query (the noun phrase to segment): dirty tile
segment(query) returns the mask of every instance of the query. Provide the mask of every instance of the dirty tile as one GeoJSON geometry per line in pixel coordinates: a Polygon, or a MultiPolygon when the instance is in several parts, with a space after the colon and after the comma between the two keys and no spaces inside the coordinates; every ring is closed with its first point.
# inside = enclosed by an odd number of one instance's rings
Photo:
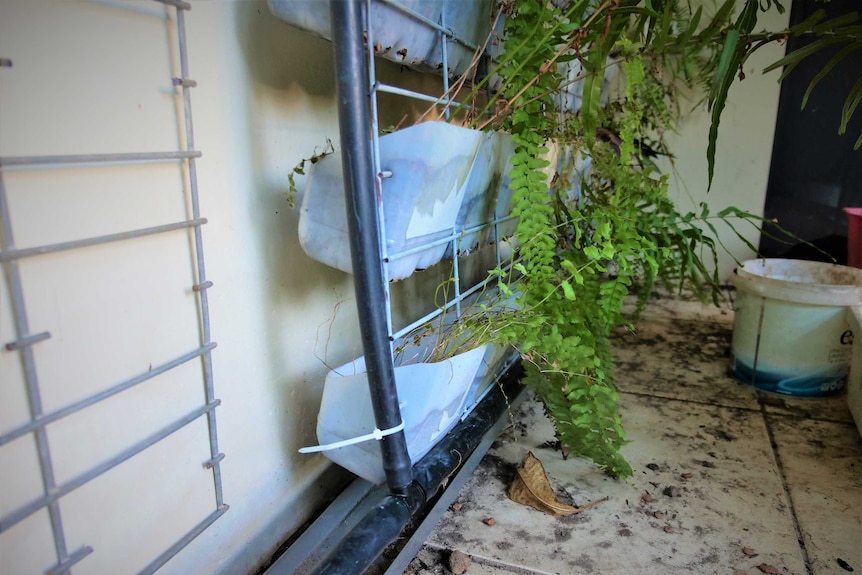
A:
{"type": "Polygon", "coordinates": [[[729,324],[703,321],[644,319],[634,325],[634,331],[623,328],[616,329],[612,337],[612,351],[616,365],[616,383],[622,391],[724,406],[759,410],[756,392],[752,387],[740,383],[729,374],[730,351],[732,328],[729,324]]]}
{"type": "MultiPolygon", "coordinates": [[[[691,293],[686,293],[681,296],[669,293],[665,290],[655,290],[640,315],[640,319],[684,319],[725,323],[734,323],[732,295],[725,291],[720,294],[718,307],[712,303],[704,303],[700,301],[691,293]]],[[[636,312],[637,297],[629,296],[625,301],[623,308],[624,315],[631,316],[636,312]]]]}
{"type": "Polygon", "coordinates": [[[862,441],[854,425],[777,416],[769,416],[770,421],[801,531],[814,575],[836,574],[853,570],[862,572],[862,441]]]}
{"type": "MultiPolygon", "coordinates": [[[[405,571],[403,575],[449,575],[455,572],[451,570],[450,557],[451,551],[442,547],[431,545],[426,545],[413,560],[405,571]]],[[[469,556],[469,564],[460,563],[456,564],[467,567],[465,572],[469,575],[509,575],[514,573],[524,575],[547,575],[547,572],[510,565],[483,557],[469,556]]]]}
{"type": "Polygon", "coordinates": [[[758,395],[767,413],[782,415],[787,415],[804,418],[845,423],[852,423],[853,419],[847,401],[846,393],[832,397],[816,398],[802,398],[780,395],[766,392],[758,391],[758,395]]]}
{"type": "Polygon", "coordinates": [[[677,573],[759,573],[756,566],[763,563],[776,566],[782,574],[806,572],[783,486],[760,413],[623,393],[621,406],[631,442],[624,450],[636,472],[629,481],[610,480],[585,461],[565,459],[553,447],[553,431],[539,404],[527,401],[516,416],[514,426],[495,444],[462,492],[455,506],[443,516],[428,544],[529,570],[561,574],[620,573],[658,574],[677,573]],[[516,472],[516,466],[529,450],[542,461],[560,500],[578,507],[605,497],[609,498],[580,514],[556,518],[508,500],[505,492],[516,472]]]}

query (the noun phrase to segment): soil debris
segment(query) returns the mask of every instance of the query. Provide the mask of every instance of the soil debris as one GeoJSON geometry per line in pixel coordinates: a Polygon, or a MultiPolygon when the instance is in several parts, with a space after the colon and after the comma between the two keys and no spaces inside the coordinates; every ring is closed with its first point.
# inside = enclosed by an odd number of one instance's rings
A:
{"type": "Polygon", "coordinates": [[[653,514],[653,515],[656,519],[660,519],[660,520],[665,518],[665,514],[663,512],[659,511],[655,511],[653,514]]]}
{"type": "Polygon", "coordinates": [[[680,488],[676,486],[667,486],[663,491],[663,495],[670,497],[680,497],[682,492],[680,488]]]}
{"type": "Polygon", "coordinates": [[[654,463],[650,463],[646,465],[647,468],[653,471],[659,471],[660,468],[658,464],[654,463]]]}
{"type": "Polygon", "coordinates": [[[663,529],[665,533],[672,533],[674,532],[674,528],[670,525],[665,525],[663,529]]]}
{"type": "Polygon", "coordinates": [[[851,572],[855,571],[854,570],[854,569],[849,563],[844,560],[840,558],[836,558],[836,560],[839,566],[846,571],[851,572]]]}
{"type": "Polygon", "coordinates": [[[755,557],[759,554],[754,549],[747,547],[743,547],[742,549],[742,553],[747,556],[751,557],[755,557]]]}
{"type": "Polygon", "coordinates": [[[469,568],[472,562],[471,558],[467,555],[460,551],[455,550],[450,553],[448,560],[448,566],[450,571],[455,575],[463,575],[469,568]]]}
{"type": "Polygon", "coordinates": [[[692,478],[694,474],[689,472],[688,472],[681,474],[681,476],[684,479],[690,479],[692,478]]]}
{"type": "Polygon", "coordinates": [[[488,518],[483,519],[483,523],[489,526],[492,526],[496,524],[496,520],[492,517],[488,517],[488,518]]]}
{"type": "Polygon", "coordinates": [[[459,502],[457,502],[452,505],[452,510],[455,511],[459,511],[463,508],[463,504],[459,502]]]}
{"type": "Polygon", "coordinates": [[[764,563],[761,564],[756,567],[762,572],[771,575],[780,575],[780,571],[777,567],[764,563]]]}
{"type": "Polygon", "coordinates": [[[641,498],[642,502],[648,503],[653,501],[653,497],[648,493],[644,493],[641,498]]]}

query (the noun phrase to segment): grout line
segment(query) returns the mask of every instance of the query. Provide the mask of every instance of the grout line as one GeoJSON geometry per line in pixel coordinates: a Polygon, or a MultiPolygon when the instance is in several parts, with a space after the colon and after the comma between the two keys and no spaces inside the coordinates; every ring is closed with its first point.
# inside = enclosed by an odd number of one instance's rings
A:
{"type": "Polygon", "coordinates": [[[813,575],[812,567],[809,555],[804,539],[804,537],[792,495],[789,486],[787,476],[769,416],[771,414],[766,411],[766,406],[758,395],[758,402],[760,406],[760,410],[767,432],[768,438],[782,483],[788,503],[794,529],[796,530],[798,544],[801,552],[807,575],[813,575]]]}
{"type": "MultiPolygon", "coordinates": [[[[522,575],[559,575],[559,574],[532,568],[520,565],[498,560],[467,552],[462,551],[471,558],[472,561],[479,564],[506,570],[512,573],[516,573],[522,575]]],[[[440,552],[446,552],[451,550],[447,547],[428,542],[424,545],[430,549],[440,552]]]]}
{"type": "MultiPolygon", "coordinates": [[[[697,405],[739,410],[746,411],[753,413],[765,413],[773,416],[798,419],[851,426],[855,424],[851,421],[819,416],[809,414],[800,414],[777,411],[776,412],[764,411],[767,405],[762,402],[759,392],[755,397],[758,407],[752,407],[732,405],[718,403],[702,400],[689,399],[647,392],[618,389],[619,394],[673,401],[697,405]]],[[[781,409],[777,405],[775,409],[781,409]]]]}
{"type": "Polygon", "coordinates": [[[753,413],[757,413],[761,410],[758,408],[722,404],[701,400],[695,400],[676,397],[672,397],[663,395],[658,395],[653,393],[633,391],[620,390],[618,390],[620,394],[630,395],[640,397],[646,397],[664,400],[675,401],[679,402],[704,406],[715,407],[748,411],[753,413]]]}

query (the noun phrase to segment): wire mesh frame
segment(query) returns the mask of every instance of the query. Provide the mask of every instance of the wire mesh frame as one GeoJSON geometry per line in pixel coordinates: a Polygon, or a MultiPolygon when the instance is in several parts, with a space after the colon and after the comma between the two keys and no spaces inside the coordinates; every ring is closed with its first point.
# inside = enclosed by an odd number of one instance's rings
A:
{"type": "MultiPolygon", "coordinates": [[[[367,36],[366,47],[368,78],[370,89],[370,108],[372,140],[372,149],[377,197],[379,235],[381,239],[380,256],[383,263],[386,304],[386,321],[391,344],[401,337],[454,308],[457,318],[462,314],[461,303],[487,285],[487,279],[462,290],[458,256],[461,237],[491,227],[497,265],[501,265],[499,225],[513,219],[509,217],[497,218],[468,229],[459,230],[455,226],[447,237],[425,243],[397,253],[388,253],[386,243],[384,209],[382,198],[386,179],[393,174],[382,170],[379,143],[378,94],[382,92],[445,106],[444,113],[448,121],[450,107],[454,105],[467,109],[469,105],[453,101],[449,96],[448,42],[455,42],[469,49],[479,50],[475,44],[459,36],[446,25],[445,10],[441,11],[441,22],[435,23],[394,0],[377,0],[415,20],[440,35],[442,62],[443,94],[438,98],[376,81],[374,43],[372,36],[371,9],[372,0],[363,0],[367,36]],[[450,244],[453,256],[453,275],[454,295],[443,306],[412,322],[398,331],[394,331],[392,319],[389,262],[441,244],[450,244]]],[[[486,59],[491,57],[487,54],[482,54],[486,59]]]]}
{"type": "Polygon", "coordinates": [[[177,0],[154,0],[175,9],[179,48],[181,77],[172,79],[174,85],[182,88],[183,107],[186,133],[185,150],[165,152],[16,157],[0,158],[0,258],[9,291],[16,340],[5,344],[6,350],[18,352],[21,360],[30,413],[30,421],[0,436],[0,446],[30,433],[34,435],[44,494],[0,518],[0,534],[42,509],[47,509],[57,562],[45,570],[46,574],[68,574],[73,566],[95,551],[88,544],[70,553],[67,547],[59,501],[63,496],[110,470],[200,418],[206,415],[210,453],[202,467],[212,470],[216,509],[141,570],[140,575],[149,575],[156,571],[227,511],[228,505],[224,504],[220,467],[224,455],[218,449],[215,409],[221,402],[214,395],[211,352],[217,344],[211,340],[207,290],[212,284],[206,277],[201,227],[207,220],[200,217],[199,199],[195,159],[202,155],[195,149],[190,94],[190,88],[196,85],[189,77],[184,11],[192,9],[188,3],[177,0]],[[18,261],[23,258],[121,241],[178,229],[191,229],[194,239],[194,272],[201,344],[199,348],[89,397],[50,413],[43,411],[33,346],[52,337],[49,332],[31,333],[18,261]],[[182,161],[187,165],[192,219],[163,225],[25,249],[16,249],[4,179],[4,168],[81,164],[94,166],[117,163],[159,162],[182,161]],[[197,358],[201,359],[206,403],[102,463],[61,484],[56,483],[46,427],[53,422],[84,409],[197,358]]]}

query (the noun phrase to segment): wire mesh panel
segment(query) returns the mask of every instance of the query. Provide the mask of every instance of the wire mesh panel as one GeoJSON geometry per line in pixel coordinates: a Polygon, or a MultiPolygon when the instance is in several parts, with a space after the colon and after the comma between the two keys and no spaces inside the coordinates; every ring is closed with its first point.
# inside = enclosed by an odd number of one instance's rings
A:
{"type": "MultiPolygon", "coordinates": [[[[401,261],[417,254],[435,249],[444,254],[442,276],[451,289],[444,298],[427,298],[431,308],[426,315],[409,319],[393,317],[392,305],[388,309],[389,336],[393,342],[447,312],[461,316],[462,304],[487,286],[487,268],[504,263],[507,256],[504,239],[514,231],[515,220],[507,213],[505,199],[495,197],[507,185],[505,181],[484,181],[474,175],[484,169],[496,171],[495,177],[507,178],[508,160],[512,147],[503,135],[463,129],[451,141],[461,143],[475,136],[477,143],[468,153],[466,181],[459,181],[466,195],[472,194],[474,204],[484,203],[484,209],[468,216],[470,197],[461,198],[458,213],[445,233],[424,242],[413,243],[409,247],[392,249],[392,241],[381,243],[381,257],[389,281],[401,275],[392,271],[401,261]],[[492,255],[475,253],[483,247],[492,255]],[[494,165],[479,166],[483,161],[494,165]]],[[[487,69],[497,49],[496,31],[500,23],[499,16],[492,12],[493,3],[479,0],[468,2],[441,2],[437,22],[416,11],[412,3],[387,0],[380,2],[436,37],[434,55],[440,59],[428,61],[443,76],[439,94],[424,93],[380,81],[375,64],[375,56],[389,49],[373,36],[372,1],[366,0],[368,69],[371,92],[370,108],[375,169],[377,175],[378,199],[384,198],[393,180],[405,177],[389,169],[386,158],[381,155],[381,95],[392,96],[425,103],[435,110],[427,115],[438,116],[437,123],[451,121],[452,110],[472,111],[471,102],[459,102],[449,77],[487,69]],[[450,64],[450,53],[457,51],[457,61],[450,64]],[[463,32],[472,32],[472,38],[464,37],[463,32]],[[465,60],[472,64],[468,70],[465,60]]],[[[386,238],[386,222],[398,218],[392,207],[379,200],[379,218],[382,238],[386,238]]],[[[430,175],[442,179],[453,166],[448,163],[430,175]]],[[[399,295],[391,292],[388,297],[391,304],[399,295]]],[[[399,288],[387,281],[387,286],[397,293],[399,288]]],[[[418,218],[414,212],[410,225],[418,218]]],[[[479,97],[488,97],[483,91],[479,97]]]]}
{"type": "MultiPolygon", "coordinates": [[[[228,509],[223,499],[215,409],[220,404],[214,393],[211,353],[217,344],[211,340],[207,291],[213,285],[206,277],[201,227],[208,222],[200,214],[196,167],[200,152],[195,149],[190,92],[196,83],[189,77],[184,14],[192,6],[182,1],[162,0],[170,7],[143,14],[165,21],[165,9],[178,45],[179,74],[171,80],[169,111],[179,108],[180,150],[12,156],[0,157],[0,260],[6,281],[0,291],[4,403],[0,435],[0,464],[16,471],[6,475],[0,514],[0,541],[5,549],[38,549],[25,559],[41,573],[70,573],[77,564],[81,572],[155,572],[228,509]],[[172,496],[165,496],[165,483],[172,479],[169,462],[194,460],[210,481],[190,480],[172,496]],[[164,523],[163,532],[147,535],[160,546],[153,552],[135,540],[135,523],[164,523]],[[172,501],[189,501],[189,509],[175,526],[170,524],[172,501]],[[144,197],[122,195],[130,182],[154,186],[144,197]],[[123,541],[123,548],[99,547],[105,541],[123,541]],[[162,219],[171,206],[176,216],[168,222],[162,219]],[[153,329],[153,317],[162,317],[160,329],[153,329]],[[178,107],[172,94],[178,89],[182,97],[178,107]],[[34,542],[51,541],[52,549],[34,542]]],[[[9,55],[0,72],[15,68],[16,55],[9,55]]],[[[21,66],[38,66],[38,58],[27,54],[21,66]]],[[[118,10],[123,6],[94,6],[87,10],[118,10]]],[[[14,564],[7,551],[3,565],[14,564]]],[[[53,121],[62,130],[70,125],[53,121]]]]}

